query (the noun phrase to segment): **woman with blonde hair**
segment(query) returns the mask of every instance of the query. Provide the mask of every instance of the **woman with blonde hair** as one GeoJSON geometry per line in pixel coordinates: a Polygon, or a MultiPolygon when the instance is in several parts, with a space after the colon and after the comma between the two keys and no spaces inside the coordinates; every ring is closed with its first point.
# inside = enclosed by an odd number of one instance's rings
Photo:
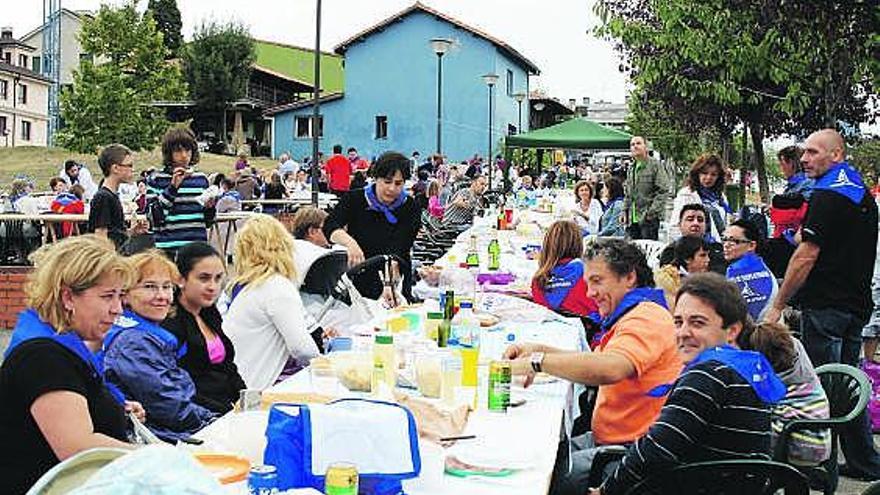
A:
{"type": "Polygon", "coordinates": [[[584,264],[581,258],[583,250],[583,242],[580,227],[572,221],[557,221],[549,227],[545,235],[539,259],[539,267],[532,279],[532,293],[534,301],[555,311],[573,314],[586,317],[598,311],[595,301],[587,296],[587,287],[584,277],[584,264]]]}
{"type": "Polygon", "coordinates": [[[724,194],[724,188],[726,180],[726,173],[724,164],[721,158],[714,154],[703,154],[698,157],[692,165],[685,182],[685,186],[679,191],[674,199],[671,219],[675,220],[671,223],[677,223],[680,217],[680,213],[684,206],[690,204],[703,204],[707,211],[709,227],[706,232],[715,242],[719,242],[722,234],[727,226],[727,218],[731,211],[724,194]]]}
{"type": "Polygon", "coordinates": [[[104,382],[103,373],[93,353],[114,321],[122,312],[122,299],[131,277],[129,267],[110,242],[92,235],[69,238],[43,247],[31,256],[35,266],[26,289],[28,308],[20,314],[0,372],[0,435],[6,448],[0,449],[0,475],[5,493],[23,493],[47,471],[59,462],[85,450],[98,447],[127,447],[126,409],[143,420],[143,408],[138,403],[126,403],[120,393],[104,382]]]}
{"type": "Polygon", "coordinates": [[[172,307],[174,288],[180,277],[177,266],[161,252],[155,249],[132,256],[128,262],[135,276],[135,282],[124,297],[125,310],[105,337],[99,357],[103,363],[106,379],[120,389],[126,397],[140,401],[148,413],[145,425],[160,438],[170,442],[185,440],[211,422],[218,415],[194,401],[196,387],[191,377],[178,363],[187,353],[187,345],[161,325],[172,307]]]}
{"type": "Polygon", "coordinates": [[[307,329],[305,309],[298,291],[292,237],[278,220],[266,215],[257,215],[249,220],[238,234],[234,251],[237,275],[231,285],[231,303],[225,316],[224,327],[236,350],[235,363],[248,388],[263,389],[270,387],[279,379],[290,357],[300,368],[319,353],[319,348],[307,329]]]}

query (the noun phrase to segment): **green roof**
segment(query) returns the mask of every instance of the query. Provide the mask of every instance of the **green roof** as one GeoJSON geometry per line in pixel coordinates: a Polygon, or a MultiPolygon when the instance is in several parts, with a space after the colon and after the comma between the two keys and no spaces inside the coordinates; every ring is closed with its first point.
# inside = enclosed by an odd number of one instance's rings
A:
{"type": "MultiPolygon", "coordinates": [[[[255,64],[281,74],[310,85],[314,84],[314,61],[312,49],[263,40],[254,40],[257,55],[255,64]]],[[[326,93],[340,92],[344,91],[344,81],[343,58],[336,54],[321,52],[321,81],[322,91],[326,93]]]]}
{"type": "Polygon", "coordinates": [[[581,118],[574,118],[558,124],[523,134],[506,137],[506,144],[512,147],[541,148],[594,149],[628,149],[631,136],[625,132],[603,126],[595,122],[581,118]]]}

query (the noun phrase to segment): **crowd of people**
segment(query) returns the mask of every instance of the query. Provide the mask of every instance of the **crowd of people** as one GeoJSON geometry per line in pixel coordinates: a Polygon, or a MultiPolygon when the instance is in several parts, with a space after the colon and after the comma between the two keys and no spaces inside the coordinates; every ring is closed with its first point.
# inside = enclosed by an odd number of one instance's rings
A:
{"type": "MultiPolygon", "coordinates": [[[[519,341],[503,353],[527,387],[539,372],[598,389],[588,432],[565,441],[572,455],[559,457],[552,484],[553,493],[619,493],[652,474],[687,462],[769,456],[785,424],[794,419],[828,417],[830,406],[814,368],[833,361],[858,367],[860,355],[872,361],[880,331],[867,324],[873,310],[871,275],[875,269],[878,223],[877,205],[858,173],[847,163],[844,139],[833,129],[812,133],[801,148],[786,148],[778,155],[788,183],[771,207],[770,224],[747,214],[734,215],[723,194],[728,172],[721,158],[709,153],[696,158],[677,193],[672,173],[651,155],[644,137],[632,137],[630,169],[596,173],[584,164],[559,165],[538,175],[498,158],[487,164],[478,155],[457,165],[388,151],[370,162],[337,144],[322,167],[327,189],[340,199],[329,213],[310,206],[298,209],[289,227],[271,215],[253,215],[236,234],[232,267],[207,241],[206,227],[217,212],[235,208],[246,196],[279,199],[311,188],[308,170],[284,154],[266,180],[255,179],[242,155],[230,177],[209,177],[195,169],[200,153],[190,130],[172,128],[162,140],[162,168],[146,174],[135,187],[134,156],[123,144],[104,147],[97,161],[103,178],[96,187],[75,162],[53,181],[53,212],[82,212],[89,201],[88,235],[70,236],[36,250],[27,291],[28,309],[21,314],[0,371],[0,436],[21,448],[0,453],[0,472],[13,493],[22,493],[56,463],[90,447],[132,447],[127,418],[130,414],[166,442],[184,441],[232,408],[241,389],[265,389],[310,363],[336,331],[311,321],[301,290],[312,263],[329,252],[345,252],[350,267],[379,256],[393,256],[404,299],[414,301],[413,245],[427,222],[461,233],[492,203],[526,208],[567,188],[574,202],[545,232],[531,287],[532,301],[564,315],[582,317],[590,350],[572,351],[519,341]],[[608,444],[628,447],[627,455],[604,471],[601,486],[587,486],[596,452],[608,444]],[[639,242],[657,240],[668,217],[672,236],[651,264],[639,242]],[[126,219],[121,199],[124,184],[147,220],[126,219]],[[799,326],[789,329],[787,314],[800,310],[799,326]],[[493,185],[483,173],[493,166],[493,185]]],[[[844,474],[865,479],[880,479],[880,463],[865,413],[843,429],[844,474]]],[[[816,465],[831,453],[828,430],[807,430],[792,438],[785,460],[798,465],[816,465]]],[[[387,301],[396,291],[387,274],[376,270],[354,281],[365,298],[387,301]]]]}

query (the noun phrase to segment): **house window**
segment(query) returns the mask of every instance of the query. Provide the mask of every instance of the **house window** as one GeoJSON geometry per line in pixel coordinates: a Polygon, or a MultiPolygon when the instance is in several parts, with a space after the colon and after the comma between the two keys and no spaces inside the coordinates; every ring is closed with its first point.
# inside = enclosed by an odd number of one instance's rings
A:
{"type": "Polygon", "coordinates": [[[32,59],[32,69],[34,72],[41,73],[42,66],[41,65],[41,57],[37,56],[33,56],[32,59]]]}
{"type": "MultiPolygon", "coordinates": [[[[313,116],[297,116],[296,120],[295,137],[301,139],[309,138],[313,137],[312,129],[310,125],[313,116]]],[[[318,137],[323,137],[323,115],[318,117],[317,133],[318,137]]]]}
{"type": "Polygon", "coordinates": [[[20,67],[27,68],[29,67],[28,60],[28,56],[24,54],[19,54],[18,63],[20,67]]]}
{"type": "Polygon", "coordinates": [[[506,72],[506,88],[508,97],[514,95],[514,75],[512,70],[508,69],[506,72]]]}
{"type": "Polygon", "coordinates": [[[375,139],[387,139],[388,125],[387,116],[381,115],[377,115],[375,118],[375,139]]]}
{"type": "Polygon", "coordinates": [[[93,55],[90,53],[85,52],[79,54],[79,59],[80,63],[85,62],[83,61],[93,62],[93,55]]]}
{"type": "Polygon", "coordinates": [[[510,136],[515,135],[519,132],[517,132],[517,127],[511,124],[507,124],[507,135],[510,136]]]}
{"type": "Polygon", "coordinates": [[[7,129],[7,117],[5,116],[0,116],[0,136],[2,136],[6,135],[7,129]]]}
{"type": "Polygon", "coordinates": [[[4,100],[8,99],[7,98],[8,90],[8,81],[4,80],[0,80],[0,97],[4,100]]]}
{"type": "Polygon", "coordinates": [[[18,104],[27,104],[27,85],[23,84],[19,84],[17,96],[17,100],[18,104]]]}
{"type": "Polygon", "coordinates": [[[31,122],[23,120],[21,122],[21,139],[25,141],[31,141],[31,122]]]}
{"type": "Polygon", "coordinates": [[[7,52],[4,54],[5,62],[6,63],[11,65],[12,58],[11,60],[12,53],[11,52],[7,52]]]}

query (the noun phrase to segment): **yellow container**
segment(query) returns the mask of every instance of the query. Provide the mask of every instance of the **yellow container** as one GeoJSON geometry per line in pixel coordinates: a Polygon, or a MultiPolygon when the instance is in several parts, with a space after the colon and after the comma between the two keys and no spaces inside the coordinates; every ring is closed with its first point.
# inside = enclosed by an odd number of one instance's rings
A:
{"type": "Polygon", "coordinates": [[[429,312],[425,321],[424,332],[425,330],[425,338],[436,342],[438,338],[438,329],[443,317],[443,312],[429,312]]]}
{"type": "Polygon", "coordinates": [[[388,331],[392,333],[399,333],[404,332],[409,330],[410,323],[408,319],[403,317],[394,317],[387,320],[386,325],[388,331]]]}
{"type": "Polygon", "coordinates": [[[477,386],[478,380],[478,373],[479,347],[465,348],[458,349],[462,359],[462,364],[461,385],[467,387],[473,387],[477,386]]]}

